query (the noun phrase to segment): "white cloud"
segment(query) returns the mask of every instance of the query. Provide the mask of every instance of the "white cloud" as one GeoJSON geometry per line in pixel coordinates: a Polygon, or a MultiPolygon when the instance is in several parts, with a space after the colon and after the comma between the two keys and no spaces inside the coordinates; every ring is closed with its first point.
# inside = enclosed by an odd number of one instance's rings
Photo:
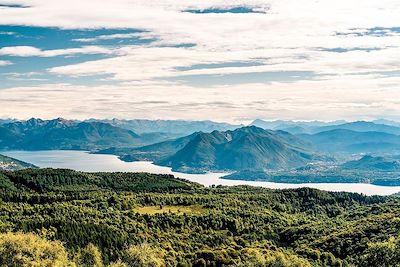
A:
{"type": "MultiPolygon", "coordinates": [[[[119,0],[110,2],[102,1],[78,1],[58,2],[42,0],[20,2],[32,7],[28,8],[3,11],[0,22],[46,26],[55,26],[69,28],[115,27],[144,29],[145,33],[132,33],[101,35],[96,37],[75,39],[82,42],[138,37],[159,39],[150,46],[135,48],[129,47],[121,48],[116,58],[83,63],[76,65],[55,67],[50,72],[68,75],[87,75],[106,73],[114,75],[115,79],[130,80],[200,74],[219,74],[276,71],[306,70],[321,73],[344,73],[377,71],[377,69],[390,70],[397,68],[398,53],[400,45],[400,36],[392,34],[383,37],[350,35],[337,37],[336,32],[362,32],[371,27],[391,27],[400,25],[396,14],[400,13],[400,6],[397,1],[390,0],[380,1],[318,1],[279,1],[275,0],[263,1],[178,1],[174,0],[162,1],[133,1],[119,0]],[[224,8],[236,6],[247,6],[267,11],[266,14],[196,14],[181,12],[188,9],[224,8]],[[177,71],[176,67],[187,67],[193,64],[222,63],[226,61],[255,61],[265,62],[265,66],[226,68],[217,68],[186,71],[177,71]],[[338,48],[349,49],[362,48],[381,49],[384,51],[352,51],[340,54],[326,51],[315,51],[320,48],[338,48]],[[192,43],[197,45],[191,49],[183,48],[153,48],[158,45],[174,45],[182,43],[192,43]]],[[[55,55],[68,52],[55,50],[44,53],[31,49],[31,53],[44,56],[55,55]]]]}
{"type": "Polygon", "coordinates": [[[136,37],[158,39],[149,45],[139,46],[105,47],[91,46],[67,49],[43,50],[33,47],[7,47],[0,49],[0,54],[9,55],[46,57],[90,53],[108,53],[115,57],[50,68],[49,72],[71,76],[108,74],[117,81],[121,81],[126,85],[111,87],[88,87],[58,86],[56,91],[52,86],[3,90],[12,94],[18,104],[19,91],[29,95],[38,90],[38,97],[32,96],[32,101],[19,111],[11,105],[2,113],[23,115],[22,112],[40,112],[44,116],[73,116],[74,112],[83,117],[95,114],[99,116],[149,117],[206,118],[215,117],[230,120],[245,116],[270,118],[325,119],[348,118],[352,116],[398,116],[399,78],[381,76],[379,72],[400,71],[400,34],[385,29],[384,35],[368,35],[368,28],[385,27],[400,27],[400,5],[398,0],[339,0],[335,1],[327,0],[312,1],[308,0],[202,0],[152,0],[79,1],[19,0],[30,8],[0,9],[0,25],[27,25],[69,28],[128,28],[144,30],[146,32],[103,35],[75,40],[82,42],[94,42],[100,40],[113,40],[136,37]],[[195,75],[211,75],[265,72],[273,71],[308,71],[322,75],[316,79],[300,81],[294,83],[248,84],[222,87],[196,88],[175,84],[155,82],[155,78],[195,75]],[[265,11],[265,13],[233,14],[194,14],[181,11],[189,9],[228,8],[237,6],[245,6],[265,11]],[[188,68],[193,65],[206,64],[222,64],[227,62],[257,62],[255,66],[244,66],[188,68]],[[58,100],[63,94],[73,105],[68,108],[58,100]],[[178,44],[194,44],[194,47],[179,47],[178,44]],[[87,96],[88,101],[82,102],[79,94],[87,96]],[[343,49],[344,53],[329,52],[338,48],[343,49]],[[156,99],[169,104],[154,104],[156,99]],[[96,105],[99,99],[103,99],[102,105],[96,105]],[[38,102],[45,108],[39,109],[38,102]]]}
{"type": "Polygon", "coordinates": [[[9,61],[1,60],[0,60],[0,66],[5,66],[13,64],[9,61]]]}
{"type": "Polygon", "coordinates": [[[108,54],[112,53],[112,49],[96,46],[86,46],[78,48],[59,49],[49,50],[42,50],[35,47],[29,46],[15,46],[11,47],[6,47],[0,48],[0,55],[14,56],[21,57],[30,57],[34,56],[41,57],[69,56],[79,54],[108,54]]]}
{"type": "Polygon", "coordinates": [[[142,32],[135,32],[133,33],[125,33],[115,34],[101,35],[91,38],[81,38],[73,39],[73,41],[80,42],[95,42],[103,40],[107,40],[124,39],[137,38],[141,39],[145,39],[149,38],[148,33],[142,32]]]}
{"type": "Polygon", "coordinates": [[[0,31],[0,35],[17,35],[17,33],[8,31],[0,31]]]}
{"type": "Polygon", "coordinates": [[[83,119],[88,117],[107,118],[117,117],[123,118],[176,119],[209,119],[234,122],[240,121],[245,117],[249,119],[260,118],[273,119],[277,118],[286,119],[318,119],[323,120],[346,119],[350,120],[363,119],[372,119],[382,117],[400,119],[398,111],[400,107],[400,92],[397,85],[400,81],[400,77],[377,77],[373,75],[363,76],[343,76],[333,81],[329,80],[300,81],[292,83],[252,84],[198,88],[169,83],[148,81],[131,83],[119,86],[74,86],[66,84],[52,84],[34,87],[23,87],[0,90],[0,106],[2,106],[2,116],[7,117],[27,118],[33,116],[45,118],[62,117],[83,119]]]}

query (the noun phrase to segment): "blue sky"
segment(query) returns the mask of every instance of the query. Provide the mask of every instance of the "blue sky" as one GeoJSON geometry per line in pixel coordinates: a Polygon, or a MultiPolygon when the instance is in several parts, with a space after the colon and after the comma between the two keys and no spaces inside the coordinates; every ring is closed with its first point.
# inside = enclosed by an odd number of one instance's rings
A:
{"type": "Polygon", "coordinates": [[[23,119],[31,117],[102,118],[201,119],[237,122],[243,122],[257,118],[272,119],[322,120],[391,118],[400,120],[400,21],[399,17],[400,5],[397,1],[320,1],[237,0],[139,1],[118,0],[114,1],[60,1],[38,0],[0,1],[0,106],[0,117],[14,117],[23,119]]]}

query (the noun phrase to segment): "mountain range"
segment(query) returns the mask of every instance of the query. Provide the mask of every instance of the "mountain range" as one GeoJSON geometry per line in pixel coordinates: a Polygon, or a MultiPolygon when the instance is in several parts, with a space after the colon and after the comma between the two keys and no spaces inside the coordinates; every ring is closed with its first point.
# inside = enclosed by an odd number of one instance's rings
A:
{"type": "MultiPolygon", "coordinates": [[[[184,172],[203,172],[213,170],[275,169],[284,168],[291,168],[305,165],[309,162],[318,159],[319,156],[311,150],[311,144],[302,140],[291,134],[283,131],[276,131],[266,130],[253,126],[249,126],[230,131],[214,131],[210,133],[198,132],[188,136],[131,150],[120,150],[116,152],[120,154],[122,160],[141,160],[145,159],[155,161],[157,165],[169,166],[176,170],[184,172]]],[[[117,151],[108,151],[110,153],[114,153],[117,151]]],[[[103,153],[107,153],[107,151],[101,151],[103,153]]]]}
{"type": "Polygon", "coordinates": [[[25,121],[5,120],[1,120],[0,127],[0,149],[6,150],[19,149],[25,150],[62,149],[94,150],[115,147],[119,148],[124,147],[138,147],[173,139],[202,130],[206,131],[234,129],[236,126],[224,123],[219,123],[208,121],[195,121],[191,122],[181,121],[165,121],[135,120],[89,120],[85,121],[67,120],[61,118],[50,120],[44,120],[33,118],[25,121]]]}
{"type": "Polygon", "coordinates": [[[61,119],[48,120],[34,119],[29,120],[7,123],[0,125],[0,148],[10,150],[14,149],[33,150],[73,149],[88,150],[113,146],[131,146],[136,143],[140,143],[140,136],[131,131],[113,126],[105,123],[97,122],[80,122],[61,119]]]}
{"type": "Polygon", "coordinates": [[[125,161],[149,160],[164,166],[169,166],[176,170],[188,172],[199,172],[221,170],[241,171],[251,169],[261,170],[266,169],[290,169],[305,165],[316,160],[332,160],[331,156],[343,156],[354,159],[359,154],[372,154],[376,156],[400,155],[400,129],[395,122],[381,120],[374,122],[359,121],[350,123],[341,121],[329,122],[312,121],[308,122],[284,121],[268,121],[256,120],[251,124],[262,125],[264,128],[253,126],[238,127],[238,125],[208,121],[128,120],[90,120],[82,121],[61,119],[45,120],[31,118],[26,121],[4,120],[0,121],[0,150],[45,150],[64,149],[87,150],[99,153],[115,154],[125,161]],[[269,127],[274,129],[263,129],[269,127]]]}
{"type": "Polygon", "coordinates": [[[140,134],[147,133],[163,133],[170,136],[175,137],[179,137],[189,135],[195,132],[211,132],[215,130],[221,131],[232,130],[244,126],[242,125],[234,125],[232,124],[215,122],[207,120],[203,121],[195,121],[173,120],[147,120],[143,119],[125,120],[118,119],[102,120],[90,119],[86,122],[100,122],[109,124],[118,127],[130,130],[136,133],[140,134]]]}
{"type": "Polygon", "coordinates": [[[337,154],[344,153],[387,153],[400,153],[400,136],[383,132],[361,132],[344,129],[336,129],[325,131],[315,134],[301,134],[296,136],[312,143],[314,148],[315,149],[322,152],[337,154]]]}
{"type": "Polygon", "coordinates": [[[357,121],[353,122],[339,121],[326,122],[316,121],[284,121],[280,120],[274,121],[264,121],[259,119],[254,121],[250,124],[264,129],[281,130],[287,131],[293,134],[314,134],[322,132],[341,129],[344,130],[348,130],[360,132],[370,132],[370,131],[387,133],[391,134],[400,135],[400,123],[392,121],[386,120],[364,121],[357,121]]]}

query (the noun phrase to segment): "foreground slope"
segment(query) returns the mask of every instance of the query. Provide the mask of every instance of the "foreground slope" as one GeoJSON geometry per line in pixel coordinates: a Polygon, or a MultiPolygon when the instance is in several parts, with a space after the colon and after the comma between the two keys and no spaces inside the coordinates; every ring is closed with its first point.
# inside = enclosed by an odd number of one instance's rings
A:
{"type": "Polygon", "coordinates": [[[43,169],[0,173],[1,182],[0,195],[0,262],[9,262],[11,266],[17,261],[35,262],[37,266],[50,265],[58,261],[79,266],[100,266],[118,261],[112,266],[395,266],[400,263],[398,256],[400,226],[398,222],[400,202],[395,198],[373,197],[347,193],[330,193],[312,189],[276,190],[248,187],[223,187],[207,188],[169,176],[128,173],[85,173],[66,170],[43,169]],[[36,234],[22,234],[17,231],[36,234]],[[15,233],[2,234],[8,231],[15,233]]]}

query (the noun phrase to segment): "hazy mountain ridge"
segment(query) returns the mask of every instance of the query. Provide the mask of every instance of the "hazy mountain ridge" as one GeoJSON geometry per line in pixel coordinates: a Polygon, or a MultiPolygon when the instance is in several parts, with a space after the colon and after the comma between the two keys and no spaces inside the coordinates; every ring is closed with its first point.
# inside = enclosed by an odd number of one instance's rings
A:
{"type": "Polygon", "coordinates": [[[335,129],[310,135],[311,134],[301,134],[297,136],[302,139],[307,140],[312,143],[315,149],[329,153],[395,153],[400,151],[400,136],[382,132],[360,132],[343,129],[335,129]]]}
{"type": "Polygon", "coordinates": [[[169,120],[149,120],[143,119],[123,120],[119,119],[103,120],[91,119],[87,122],[94,121],[101,122],[110,124],[114,126],[126,129],[131,130],[139,134],[146,133],[161,133],[168,134],[174,137],[179,137],[191,134],[195,132],[211,132],[215,130],[222,131],[231,130],[244,126],[242,125],[235,125],[227,123],[216,122],[208,120],[202,121],[169,120]]]}
{"type": "Polygon", "coordinates": [[[103,147],[118,146],[131,146],[136,143],[140,143],[140,136],[131,131],[109,125],[109,124],[97,122],[82,122],[60,119],[49,120],[31,119],[27,121],[23,121],[7,123],[0,126],[0,147],[3,149],[22,149],[26,150],[59,149],[72,149],[89,150],[103,147]]]}
{"type": "Polygon", "coordinates": [[[277,130],[282,130],[287,131],[294,134],[303,133],[312,133],[313,129],[320,127],[333,125],[337,125],[347,123],[346,121],[342,120],[328,122],[320,121],[303,121],[281,120],[267,120],[257,119],[250,123],[250,126],[254,126],[259,127],[264,129],[277,130]]]}
{"type": "Polygon", "coordinates": [[[361,132],[380,132],[398,135],[400,134],[400,127],[389,125],[382,124],[378,124],[373,122],[361,121],[355,121],[357,122],[353,122],[336,125],[325,126],[317,128],[313,130],[315,133],[333,130],[340,129],[356,131],[361,132]]]}
{"type": "Polygon", "coordinates": [[[272,121],[266,121],[258,119],[249,124],[265,129],[282,130],[289,132],[293,134],[314,134],[327,131],[343,129],[341,130],[348,130],[360,132],[367,132],[371,131],[378,132],[390,133],[391,134],[400,135],[400,123],[393,121],[387,120],[363,121],[359,121],[349,122],[340,120],[336,121],[327,122],[319,121],[284,121],[280,120],[272,121]]]}
{"type": "Polygon", "coordinates": [[[60,118],[49,120],[45,120],[33,118],[25,121],[18,121],[9,119],[0,121],[0,149],[20,149],[24,150],[57,149],[64,149],[93,150],[104,149],[112,147],[121,148],[128,148],[139,147],[169,140],[173,140],[179,137],[188,135],[201,130],[207,131],[233,129],[237,126],[224,123],[220,123],[209,121],[167,121],[159,120],[155,121],[147,120],[95,120],[93,119],[84,121],[72,120],[68,120],[60,118]],[[138,132],[131,130],[135,128],[138,132]]]}

